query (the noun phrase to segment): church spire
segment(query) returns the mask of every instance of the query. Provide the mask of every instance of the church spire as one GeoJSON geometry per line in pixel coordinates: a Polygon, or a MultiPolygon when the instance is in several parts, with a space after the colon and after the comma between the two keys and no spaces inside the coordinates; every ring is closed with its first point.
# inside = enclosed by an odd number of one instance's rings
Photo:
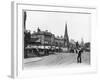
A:
{"type": "Polygon", "coordinates": [[[67,29],[67,23],[65,24],[65,28],[64,41],[64,47],[70,48],[69,47],[69,39],[67,29]]]}

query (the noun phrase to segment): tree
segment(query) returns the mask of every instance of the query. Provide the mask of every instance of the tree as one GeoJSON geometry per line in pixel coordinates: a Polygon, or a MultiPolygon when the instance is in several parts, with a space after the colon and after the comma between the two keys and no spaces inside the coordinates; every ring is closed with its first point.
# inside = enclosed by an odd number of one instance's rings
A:
{"type": "Polygon", "coordinates": [[[28,44],[31,38],[31,33],[29,31],[25,31],[27,32],[24,32],[24,39],[25,45],[24,43],[25,47],[28,45],[28,44]]]}
{"type": "Polygon", "coordinates": [[[26,49],[25,49],[29,43],[31,38],[31,33],[27,31],[25,31],[24,34],[24,58],[25,58],[29,57],[27,55],[26,49]]]}
{"type": "Polygon", "coordinates": [[[85,47],[88,48],[90,48],[90,42],[86,42],[88,43],[85,43],[85,47]]]}

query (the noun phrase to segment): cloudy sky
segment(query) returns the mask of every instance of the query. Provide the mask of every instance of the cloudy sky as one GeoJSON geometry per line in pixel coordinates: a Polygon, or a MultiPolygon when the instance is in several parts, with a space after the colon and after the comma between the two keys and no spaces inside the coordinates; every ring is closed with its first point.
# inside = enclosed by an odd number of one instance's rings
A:
{"type": "Polygon", "coordinates": [[[67,13],[53,12],[33,11],[27,11],[27,14],[26,27],[27,30],[36,31],[38,27],[42,30],[44,31],[45,30],[49,30],[47,31],[51,32],[57,36],[62,36],[60,35],[64,36],[65,28],[65,24],[67,24],[68,33],[69,37],[69,39],[74,39],[76,41],[81,41],[81,39],[82,37],[85,42],[91,41],[90,40],[90,28],[91,30],[90,21],[91,16],[90,14],[86,14],[72,13],[67,13]]]}

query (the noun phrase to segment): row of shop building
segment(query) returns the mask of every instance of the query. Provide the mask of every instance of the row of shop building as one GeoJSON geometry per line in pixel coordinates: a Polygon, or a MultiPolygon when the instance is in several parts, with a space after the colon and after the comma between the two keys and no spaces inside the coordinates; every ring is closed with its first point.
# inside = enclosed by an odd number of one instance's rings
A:
{"type": "MultiPolygon", "coordinates": [[[[58,52],[65,48],[67,50],[69,44],[69,40],[67,32],[66,31],[68,30],[65,30],[65,34],[63,38],[63,36],[59,37],[57,37],[53,34],[52,33],[47,31],[48,30],[44,31],[41,31],[38,27],[37,31],[35,31],[26,38],[28,39],[23,38],[26,40],[24,40],[25,44],[23,45],[27,45],[23,48],[26,50],[23,50],[27,53],[31,52],[34,53],[34,50],[38,49],[41,50],[47,50],[48,52],[48,49],[50,53],[50,51],[54,52],[54,51],[58,52]]],[[[26,31],[25,33],[31,33],[27,31],[26,31]]],[[[64,28],[67,29],[67,26],[64,28]]]]}

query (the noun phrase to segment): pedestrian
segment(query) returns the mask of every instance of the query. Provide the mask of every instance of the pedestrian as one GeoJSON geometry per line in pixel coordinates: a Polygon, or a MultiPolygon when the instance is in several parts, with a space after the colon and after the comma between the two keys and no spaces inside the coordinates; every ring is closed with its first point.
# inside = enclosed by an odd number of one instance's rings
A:
{"type": "Polygon", "coordinates": [[[78,56],[77,57],[77,63],[81,63],[82,61],[82,60],[81,57],[82,59],[81,55],[83,51],[82,47],[81,49],[80,47],[77,51],[78,56]]]}

